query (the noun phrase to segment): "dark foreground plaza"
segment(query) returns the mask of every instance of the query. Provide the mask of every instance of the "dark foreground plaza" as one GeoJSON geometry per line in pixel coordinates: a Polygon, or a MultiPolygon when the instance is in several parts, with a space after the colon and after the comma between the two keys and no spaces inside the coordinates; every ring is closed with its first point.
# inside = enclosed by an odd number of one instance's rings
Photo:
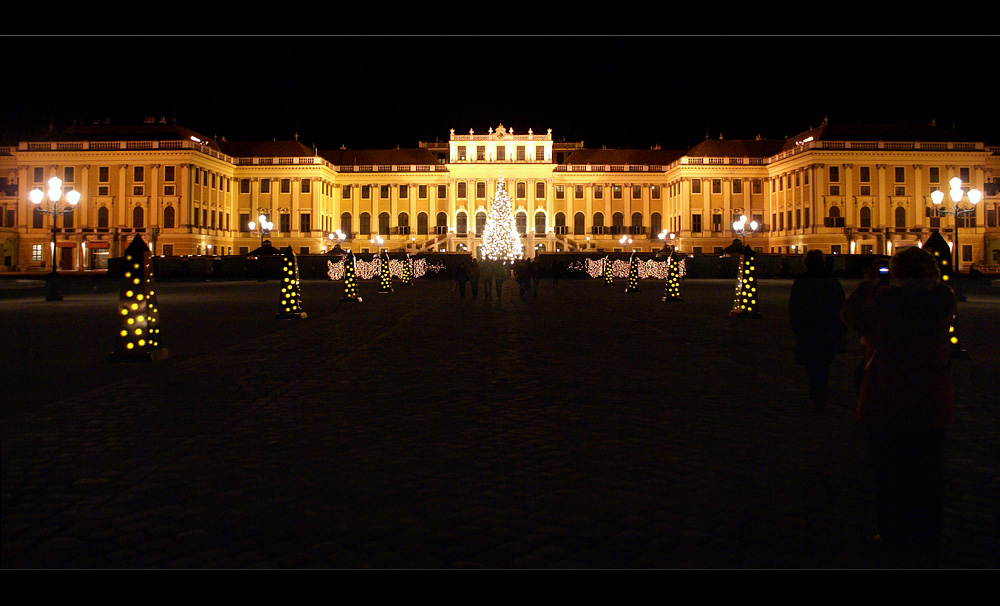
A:
{"type": "MultiPolygon", "coordinates": [[[[5,345],[2,416],[2,566],[14,568],[869,568],[906,566],[872,549],[864,539],[875,527],[865,436],[854,416],[852,371],[862,354],[854,334],[833,368],[834,404],[821,414],[809,407],[803,369],[795,366],[786,307],[790,281],[762,280],[761,319],[729,318],[734,285],[728,280],[686,280],[681,303],[661,303],[663,282],[642,282],[641,292],[623,293],[624,280],[608,290],[600,280],[543,282],[537,296],[519,297],[516,283],[506,282],[502,302],[459,298],[448,280],[422,280],[379,295],[376,281],[361,283],[361,304],[341,303],[342,284],[308,280],[304,285],[305,320],[277,320],[277,282],[158,283],[161,329],[170,357],[150,365],[106,364],[116,329],[117,293],[67,294],[64,302],[46,302],[40,294],[0,300],[0,328],[5,345]]],[[[957,416],[946,445],[947,483],[943,567],[983,569],[1000,566],[998,391],[1000,297],[995,288],[973,293],[958,307],[964,344],[971,358],[956,362],[957,416]]]]}

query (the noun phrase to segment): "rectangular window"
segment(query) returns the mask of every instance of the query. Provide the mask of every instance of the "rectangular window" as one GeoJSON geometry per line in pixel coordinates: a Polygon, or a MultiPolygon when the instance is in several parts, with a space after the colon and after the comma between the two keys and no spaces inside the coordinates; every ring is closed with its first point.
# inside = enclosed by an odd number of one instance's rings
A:
{"type": "Polygon", "coordinates": [[[496,157],[497,161],[505,161],[505,147],[503,146],[497,146],[497,148],[496,157]]]}
{"type": "Polygon", "coordinates": [[[300,232],[311,232],[311,213],[301,213],[300,216],[300,232]]]}
{"type": "Polygon", "coordinates": [[[535,157],[536,161],[544,161],[545,158],[544,153],[544,146],[537,146],[535,149],[535,157]]]}
{"type": "Polygon", "coordinates": [[[859,181],[863,183],[868,183],[871,181],[870,172],[870,167],[866,166],[859,167],[859,181]]]}
{"type": "Polygon", "coordinates": [[[133,181],[140,182],[144,181],[144,166],[134,166],[133,169],[133,181]]]}
{"type": "Polygon", "coordinates": [[[905,196],[906,194],[906,190],[905,186],[901,185],[897,185],[899,186],[895,186],[895,195],[898,196],[905,196]]]}
{"type": "Polygon", "coordinates": [[[33,170],[33,182],[40,183],[44,181],[44,167],[35,167],[33,170]]]}
{"type": "Polygon", "coordinates": [[[871,186],[869,185],[861,185],[859,191],[860,195],[865,196],[870,196],[871,194],[871,186]]]}
{"type": "Polygon", "coordinates": [[[176,167],[172,165],[164,166],[164,181],[169,182],[175,182],[175,169],[176,167]]]}
{"type": "Polygon", "coordinates": [[[840,180],[839,170],[839,166],[829,166],[829,182],[839,182],[840,180]]]}
{"type": "Polygon", "coordinates": [[[582,199],[584,196],[584,189],[583,185],[575,185],[574,188],[574,195],[576,199],[582,199]]]}
{"type": "Polygon", "coordinates": [[[622,198],[622,187],[617,185],[612,186],[612,197],[617,200],[622,198]]]}
{"type": "Polygon", "coordinates": [[[280,193],[285,194],[290,193],[290,179],[285,178],[280,180],[280,193]]]}
{"type": "Polygon", "coordinates": [[[934,183],[940,183],[940,172],[939,167],[930,167],[928,170],[929,182],[934,183]]]}
{"type": "Polygon", "coordinates": [[[98,183],[109,183],[109,167],[105,166],[98,167],[98,183]]]}
{"type": "Polygon", "coordinates": [[[371,194],[370,189],[372,188],[368,185],[362,185],[361,188],[361,198],[366,200],[370,198],[371,194]]]}
{"type": "Polygon", "coordinates": [[[639,199],[642,197],[642,193],[641,186],[639,185],[633,185],[632,188],[632,199],[639,199]]]}
{"type": "Polygon", "coordinates": [[[351,185],[342,185],[341,200],[350,200],[352,191],[351,189],[351,185]]]}
{"type": "Polygon", "coordinates": [[[691,194],[701,194],[701,179],[692,179],[691,184],[691,194]]]}
{"type": "Polygon", "coordinates": [[[426,199],[428,196],[428,189],[427,185],[418,185],[418,199],[426,199]]]}
{"type": "Polygon", "coordinates": [[[400,199],[407,199],[409,195],[408,190],[408,185],[404,184],[400,184],[398,190],[398,194],[400,199]]]}
{"type": "Polygon", "coordinates": [[[762,179],[753,179],[751,183],[752,185],[752,194],[762,194],[762,179]]]}
{"type": "Polygon", "coordinates": [[[905,182],[905,167],[898,166],[894,168],[894,182],[899,183],[905,182]]]}
{"type": "Polygon", "coordinates": [[[486,196],[486,183],[481,181],[476,183],[476,195],[478,199],[484,199],[486,196]]]}
{"type": "Polygon", "coordinates": [[[841,252],[841,245],[837,244],[832,244],[831,247],[831,254],[840,254],[841,252]]]}
{"type": "Polygon", "coordinates": [[[593,195],[595,199],[603,199],[603,185],[593,185],[593,195]]]}
{"type": "Polygon", "coordinates": [[[447,185],[439,185],[437,188],[437,199],[447,199],[447,185]]]}
{"type": "Polygon", "coordinates": [[[311,182],[309,178],[302,178],[300,182],[300,193],[311,193],[311,182]]]}
{"type": "Polygon", "coordinates": [[[260,194],[270,194],[270,179],[266,178],[262,178],[260,181],[260,194]]]}
{"type": "Polygon", "coordinates": [[[526,197],[526,182],[517,182],[515,188],[515,194],[516,198],[521,199],[526,197]]]}
{"type": "Polygon", "coordinates": [[[483,146],[477,146],[476,151],[476,159],[477,161],[481,161],[485,160],[485,147],[483,146]]]}
{"type": "Polygon", "coordinates": [[[712,179],[711,184],[711,190],[713,194],[722,194],[721,179],[712,179]]]}
{"type": "Polygon", "coordinates": [[[721,232],[723,228],[722,221],[722,215],[718,213],[713,213],[712,218],[712,232],[721,232]]]}
{"type": "Polygon", "coordinates": [[[239,230],[242,232],[249,232],[250,213],[239,213],[239,230]]]}
{"type": "Polygon", "coordinates": [[[969,167],[959,168],[959,177],[963,183],[969,183],[971,179],[970,175],[970,171],[969,167]]]}
{"type": "Polygon", "coordinates": [[[742,179],[732,179],[732,192],[735,194],[742,194],[742,179]]]}
{"type": "Polygon", "coordinates": [[[830,185],[830,195],[835,196],[841,195],[840,194],[840,186],[838,185],[830,185]]]}
{"type": "Polygon", "coordinates": [[[31,261],[36,262],[40,262],[42,259],[42,244],[31,244],[31,261]]]}
{"type": "Polygon", "coordinates": [[[250,183],[249,179],[243,178],[245,179],[240,179],[239,186],[239,190],[241,194],[250,194],[250,183]]]}
{"type": "Polygon", "coordinates": [[[173,185],[165,185],[164,188],[164,195],[167,196],[171,196],[175,195],[175,186],[173,185]]]}
{"type": "Polygon", "coordinates": [[[555,186],[555,197],[560,200],[565,198],[565,191],[564,186],[560,184],[555,186]]]}
{"type": "Polygon", "coordinates": [[[144,186],[142,185],[134,185],[133,188],[132,195],[135,196],[143,196],[144,194],[144,186]]]}
{"type": "Polygon", "coordinates": [[[379,193],[381,199],[387,199],[390,197],[389,194],[389,189],[390,189],[388,185],[382,185],[379,187],[380,193],[380,195],[379,193]]]}
{"type": "Polygon", "coordinates": [[[286,233],[291,231],[290,220],[290,213],[280,213],[279,218],[279,231],[286,233]]]}
{"type": "Polygon", "coordinates": [[[536,190],[535,197],[539,199],[544,199],[545,195],[545,183],[540,181],[536,183],[536,190]]]}
{"type": "Polygon", "coordinates": [[[457,185],[457,198],[463,199],[467,197],[467,184],[464,182],[459,182],[457,185]]]}
{"type": "Polygon", "coordinates": [[[74,167],[64,167],[64,174],[63,181],[72,183],[74,180],[74,167]]]}
{"type": "Polygon", "coordinates": [[[516,156],[518,161],[523,161],[526,159],[525,154],[525,147],[523,146],[518,146],[517,149],[517,156],[516,156]]]}

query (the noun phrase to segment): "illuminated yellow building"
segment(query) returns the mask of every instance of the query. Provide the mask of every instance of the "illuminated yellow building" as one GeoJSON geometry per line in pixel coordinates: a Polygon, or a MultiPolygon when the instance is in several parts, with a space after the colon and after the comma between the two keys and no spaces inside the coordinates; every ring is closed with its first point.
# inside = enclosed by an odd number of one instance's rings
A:
{"type": "Polygon", "coordinates": [[[157,255],[243,255],[267,241],[300,254],[325,252],[338,243],[355,251],[476,251],[499,176],[503,175],[526,251],[653,251],[668,241],[689,253],[717,253],[744,235],[734,232],[733,221],[743,215],[758,223],[757,231],[745,234],[746,244],[763,253],[799,254],[815,248],[834,254],[890,254],[894,248],[916,244],[937,228],[952,242],[956,218],[939,212],[929,196],[936,188],[947,192],[952,176],[985,193],[974,212],[959,218],[962,267],[1000,264],[1000,230],[998,224],[1000,149],[934,126],[821,124],[787,140],[709,138],[688,150],[587,148],[581,143],[556,142],[551,132],[518,131],[499,125],[483,132],[451,133],[447,141],[398,150],[316,150],[297,141],[237,142],[215,140],[161,119],[130,127],[106,123],[73,126],[0,151],[0,256],[4,270],[36,271],[51,267],[52,215],[36,212],[28,194],[55,176],[83,195],[72,213],[58,218],[55,257],[61,270],[101,269],[137,234],[142,234],[157,255]],[[260,214],[274,225],[269,233],[260,233],[260,214]]]}

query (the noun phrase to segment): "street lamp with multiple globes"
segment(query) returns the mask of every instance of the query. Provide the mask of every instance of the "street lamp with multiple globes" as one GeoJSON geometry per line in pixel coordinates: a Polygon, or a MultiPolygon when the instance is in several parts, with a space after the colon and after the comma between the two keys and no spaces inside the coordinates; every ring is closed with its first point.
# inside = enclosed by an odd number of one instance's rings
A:
{"type": "Polygon", "coordinates": [[[741,215],[739,220],[733,222],[732,226],[734,234],[741,235],[742,241],[742,246],[745,247],[745,238],[748,233],[752,235],[757,230],[758,226],[757,221],[753,220],[747,224],[747,219],[746,215],[741,215]],[[749,232],[745,229],[749,225],[749,232]]]}
{"type": "Polygon", "coordinates": [[[953,247],[954,257],[955,286],[957,290],[960,271],[960,251],[958,239],[959,235],[959,217],[974,213],[977,205],[982,196],[982,192],[977,189],[971,189],[966,193],[962,188],[962,180],[957,176],[948,181],[951,186],[950,195],[953,202],[953,210],[945,210],[940,206],[944,199],[944,193],[938,189],[931,193],[932,201],[938,209],[938,214],[949,214],[955,216],[953,247]],[[960,209],[959,204],[965,196],[972,206],[960,209]]]}
{"type": "Polygon", "coordinates": [[[268,221],[267,216],[261,213],[258,217],[258,224],[252,221],[248,222],[248,227],[252,235],[255,229],[259,226],[259,233],[261,240],[261,247],[263,247],[265,235],[270,233],[274,226],[273,222],[268,221]]]}
{"type": "Polygon", "coordinates": [[[48,182],[49,187],[48,196],[50,203],[50,208],[44,208],[40,207],[45,195],[41,189],[33,189],[29,194],[29,198],[36,207],[36,212],[42,212],[52,215],[51,270],[47,282],[46,301],[59,301],[63,299],[56,286],[57,273],[56,268],[56,251],[57,228],[56,216],[70,214],[78,203],[81,197],[79,192],[74,189],[64,193],[62,189],[62,180],[54,176],[48,182]],[[64,198],[68,206],[60,207],[60,201],[64,198]]]}

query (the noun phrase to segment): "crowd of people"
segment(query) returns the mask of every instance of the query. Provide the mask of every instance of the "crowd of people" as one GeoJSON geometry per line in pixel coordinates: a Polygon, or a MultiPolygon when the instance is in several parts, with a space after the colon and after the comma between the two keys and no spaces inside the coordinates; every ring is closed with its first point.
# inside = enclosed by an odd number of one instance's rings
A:
{"type": "Polygon", "coordinates": [[[864,279],[847,298],[838,280],[828,272],[822,252],[809,250],[804,259],[806,272],[794,281],[789,301],[789,316],[795,336],[795,358],[806,370],[812,404],[818,412],[827,407],[829,371],[835,356],[844,350],[844,338],[852,329],[864,344],[864,355],[855,373],[858,418],[867,430],[878,530],[868,539],[915,566],[934,565],[939,556],[942,531],[944,480],[944,436],[952,415],[953,402],[951,333],[956,314],[956,298],[951,288],[943,283],[937,261],[919,246],[897,251],[887,263],[873,263],[864,279]]]}
{"type": "Polygon", "coordinates": [[[491,301],[495,295],[497,300],[501,300],[503,284],[512,277],[518,285],[519,297],[533,296],[537,298],[540,280],[544,272],[552,279],[553,286],[557,288],[562,269],[560,262],[553,263],[544,271],[535,259],[497,260],[485,259],[481,261],[474,258],[467,264],[463,261],[454,270],[456,289],[461,299],[465,298],[467,288],[471,291],[471,299],[477,299],[481,283],[484,298],[491,301]]]}

